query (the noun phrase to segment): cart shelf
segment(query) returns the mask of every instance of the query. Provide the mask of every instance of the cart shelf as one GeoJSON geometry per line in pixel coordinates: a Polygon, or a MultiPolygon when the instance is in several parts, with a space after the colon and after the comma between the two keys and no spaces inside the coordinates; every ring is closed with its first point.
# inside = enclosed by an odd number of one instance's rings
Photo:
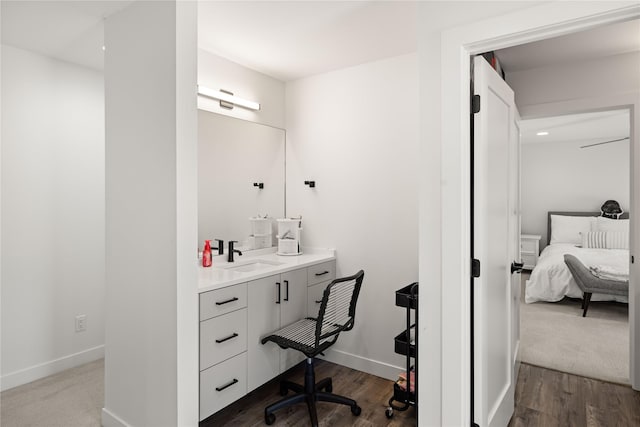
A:
{"type": "Polygon", "coordinates": [[[395,353],[403,355],[407,355],[412,358],[415,358],[417,354],[415,340],[411,340],[411,336],[415,336],[415,324],[409,330],[405,330],[395,337],[395,353]]]}
{"type": "Polygon", "coordinates": [[[413,309],[417,309],[418,295],[418,284],[419,283],[415,282],[402,288],[396,291],[396,306],[403,307],[407,307],[413,309]]]}
{"type": "Polygon", "coordinates": [[[398,335],[394,338],[394,348],[396,353],[406,356],[406,379],[403,383],[404,387],[397,382],[393,385],[393,395],[389,400],[389,405],[385,412],[386,418],[390,418],[394,415],[394,410],[405,411],[411,406],[417,407],[417,394],[418,388],[417,379],[418,333],[417,335],[418,311],[418,283],[415,282],[396,291],[395,304],[406,309],[406,328],[398,335]],[[415,323],[412,324],[411,315],[411,310],[415,310],[415,323]]]}

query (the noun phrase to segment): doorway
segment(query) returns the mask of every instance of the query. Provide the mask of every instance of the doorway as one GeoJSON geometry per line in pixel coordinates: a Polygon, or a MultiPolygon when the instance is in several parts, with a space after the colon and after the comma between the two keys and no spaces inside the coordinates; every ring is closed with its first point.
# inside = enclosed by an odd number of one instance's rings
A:
{"type": "MultiPolygon", "coordinates": [[[[585,87],[587,82],[597,87],[607,87],[607,76],[602,76],[600,72],[592,73],[601,64],[606,63],[612,71],[611,76],[616,74],[616,66],[621,62],[620,69],[625,69],[627,59],[637,64],[637,54],[634,52],[630,54],[620,55],[621,60],[617,62],[618,57],[612,55],[606,56],[606,61],[601,59],[602,50],[596,55],[592,52],[588,43],[581,43],[584,51],[575,53],[576,57],[569,61],[560,61],[558,65],[546,63],[530,72],[520,71],[513,80],[515,83],[513,88],[518,100],[518,89],[522,87],[524,93],[520,98],[520,104],[530,107],[533,102],[544,105],[548,100],[555,101],[559,99],[571,98],[580,93],[589,93],[590,87],[585,87]],[[544,75],[544,82],[538,81],[533,75],[544,75]],[[522,84],[521,75],[525,73],[527,78],[526,85],[522,84]],[[546,87],[552,88],[553,93],[548,92],[544,98],[546,87]],[[537,93],[532,93],[531,85],[537,93]]],[[[624,372],[629,364],[630,354],[627,350],[629,335],[628,321],[619,325],[615,318],[607,318],[597,325],[601,327],[609,326],[609,332],[603,332],[601,337],[595,337],[594,341],[601,344],[610,339],[610,345],[588,355],[581,351],[595,342],[583,342],[579,340],[572,343],[571,339],[566,339],[553,348],[556,352],[550,350],[541,358],[532,357],[534,364],[558,369],[563,366],[575,368],[576,373],[586,376],[590,374],[588,367],[597,364],[597,355],[618,348],[622,351],[623,363],[615,364],[613,352],[607,359],[606,355],[600,362],[610,362],[609,373],[605,369],[595,370],[590,375],[618,382],[626,382],[628,373],[624,372]],[[550,355],[554,355],[555,359],[562,363],[558,365],[551,363],[550,355]],[[615,341],[616,334],[621,335],[627,336],[615,341]],[[571,351],[576,355],[570,358],[571,351]]],[[[627,251],[606,251],[595,255],[593,249],[580,249],[579,253],[574,251],[575,244],[580,244],[580,233],[576,232],[576,241],[566,241],[558,238],[565,231],[555,229],[560,227],[551,227],[552,233],[550,242],[555,244],[550,246],[543,255],[544,263],[533,272],[533,279],[527,289],[527,302],[532,302],[536,297],[535,288],[544,288],[539,291],[543,294],[548,293],[552,296],[538,294],[539,298],[548,301],[557,301],[566,295],[559,296],[554,295],[558,288],[567,287],[567,296],[582,297],[581,293],[575,284],[567,284],[557,279],[556,271],[561,269],[560,274],[566,271],[569,280],[573,279],[565,266],[562,253],[569,253],[578,257],[589,265],[606,264],[607,267],[621,264],[620,271],[626,269],[628,278],[628,269],[630,258],[627,245],[627,251]],[[537,274],[552,261],[555,263],[546,270],[554,274],[537,274]],[[611,253],[615,253],[616,258],[614,260],[611,253]],[[569,288],[570,285],[577,289],[569,288]]],[[[512,398],[506,388],[509,382],[496,384],[498,380],[495,375],[490,375],[491,371],[495,372],[496,368],[476,360],[471,367],[474,371],[473,381],[474,395],[474,410],[477,422],[481,425],[492,425],[492,419],[491,404],[497,407],[512,398]],[[481,397],[487,395],[487,390],[497,389],[503,394],[494,393],[495,400],[486,408],[481,401],[481,397]],[[487,379],[482,380],[485,374],[487,379]]],[[[543,46],[550,51],[550,57],[555,52],[563,50],[563,40],[569,39],[573,41],[580,37],[588,40],[591,36],[605,39],[618,29],[629,29],[634,33],[638,31],[637,21],[630,21],[619,24],[599,27],[581,32],[547,40],[543,40],[522,46],[522,50],[527,51],[535,50],[528,46],[543,46]]],[[[482,301],[475,300],[474,305],[476,312],[472,314],[474,333],[481,332],[475,338],[471,357],[482,358],[486,346],[490,346],[496,338],[491,338],[495,333],[509,335],[509,327],[505,330],[495,325],[484,332],[478,324],[486,321],[487,316],[478,311],[483,309],[482,301]]],[[[549,207],[548,211],[561,211],[574,212],[578,215],[582,215],[586,211],[596,212],[593,219],[594,225],[593,231],[597,230],[595,222],[600,205],[607,200],[613,199],[613,195],[620,185],[615,183],[607,189],[610,195],[605,195],[600,199],[592,200],[591,204],[580,206],[584,201],[578,201],[578,191],[568,192],[562,195],[563,202],[579,203],[575,205],[561,205],[549,207]]],[[[605,136],[596,142],[588,139],[584,140],[585,145],[573,147],[582,153],[572,152],[569,162],[563,163],[565,173],[571,170],[572,160],[583,159],[576,166],[582,168],[588,168],[584,154],[589,150],[593,150],[594,146],[589,146],[589,142],[598,144],[598,150],[604,150],[604,143],[610,144],[629,137],[629,127],[623,132],[608,140],[605,136]]],[[[482,276],[473,286],[473,293],[491,292],[487,289],[494,287],[503,287],[497,282],[482,283],[482,276]]],[[[555,180],[544,185],[545,195],[543,199],[548,201],[552,200],[553,189],[560,189],[562,185],[562,180],[555,180]]],[[[543,160],[544,171],[540,171],[540,175],[544,177],[551,176],[555,157],[551,156],[543,160]]],[[[588,337],[586,325],[594,321],[593,317],[574,326],[579,334],[570,334],[569,337],[578,336],[588,337]]],[[[600,104],[602,98],[610,94],[602,90],[592,89],[592,101],[598,109],[602,108],[600,104]]],[[[504,72],[505,66],[499,63],[499,50],[495,55],[492,65],[495,70],[494,75],[504,77],[504,72]]],[[[611,167],[618,172],[625,166],[630,166],[624,162],[628,162],[628,150],[626,154],[618,155],[616,159],[611,159],[615,163],[623,163],[619,167],[611,167]]],[[[477,181],[490,179],[488,175],[474,171],[472,177],[474,188],[478,188],[477,181]]],[[[598,157],[591,159],[596,167],[592,171],[592,176],[599,165],[604,169],[606,164],[603,153],[598,157]]],[[[574,117],[573,120],[587,122],[594,119],[595,113],[585,113],[580,117],[574,117]]],[[[509,260],[505,259],[499,264],[486,266],[483,270],[490,271],[499,266],[508,268],[509,260]]],[[[522,349],[523,359],[529,362],[531,346],[527,345],[522,349]]],[[[505,57],[516,56],[513,51],[521,47],[517,46],[505,50],[505,57]]],[[[496,181],[491,186],[492,192],[500,192],[501,184],[496,181]]],[[[592,218],[582,218],[578,216],[562,216],[567,220],[574,218],[579,219],[586,223],[592,218]]],[[[496,215],[495,206],[486,206],[487,215],[496,215]]],[[[574,319],[570,317],[566,319],[563,325],[567,330],[571,326],[574,319]]],[[[498,151],[494,150],[486,154],[497,160],[499,156],[498,151]]],[[[597,185],[590,185],[589,189],[593,198],[596,193],[597,185]]],[[[471,202],[477,206],[478,195],[472,193],[471,202]]],[[[622,220],[617,225],[625,226],[628,235],[628,220],[622,220]]],[[[511,366],[505,362],[502,371],[509,372],[511,366]]],[[[562,332],[563,328],[557,325],[551,329],[557,332],[562,332]]],[[[474,216],[471,228],[477,228],[478,223],[474,216]]],[[[629,198],[625,195],[622,199],[629,207],[629,198]]],[[[511,325],[511,330],[517,330],[518,318],[515,324],[511,325]]],[[[597,136],[596,129],[590,129],[590,135],[597,136]]],[[[474,144],[476,158],[478,155],[478,144],[474,144]]],[[[489,352],[496,355],[499,349],[495,348],[489,352]]],[[[529,344],[530,338],[527,334],[524,344],[529,344]]],[[[623,181],[629,183],[628,171],[623,181]]],[[[595,183],[605,185],[604,180],[600,179],[595,183]]],[[[622,116],[628,125],[629,121],[629,116],[622,116]]],[[[547,234],[544,226],[539,234],[547,234]]],[[[487,234],[495,241],[496,234],[487,234]]],[[[475,250],[481,242],[476,242],[473,246],[475,250]]],[[[498,309],[494,307],[490,313],[497,313],[498,309]]],[[[628,86],[633,89],[634,85],[632,80],[628,86]]],[[[628,194],[628,188],[619,192],[628,194]]],[[[590,332],[595,333],[597,328],[593,327],[590,332]]],[[[597,130],[603,130],[602,122],[597,130]]],[[[494,244],[500,244],[501,240],[497,239],[494,244]]],[[[489,139],[486,143],[491,144],[493,140],[489,139]]],[[[553,338],[553,334],[548,334],[549,339],[553,338]]],[[[543,323],[539,318],[538,326],[543,323]]],[[[548,217],[545,211],[543,219],[548,217]]],[[[524,314],[529,314],[529,310],[525,310],[524,314]]],[[[541,136],[549,133],[540,132],[541,136]]],[[[512,363],[517,367],[517,360],[512,363]]],[[[474,94],[480,93],[476,88],[474,94]]],[[[577,137],[575,130],[572,136],[577,137]]],[[[497,93],[493,89],[490,94],[497,93]]],[[[554,133],[559,133],[559,127],[554,133]]],[[[575,172],[572,177],[579,175],[575,172]]],[[[482,107],[479,114],[483,114],[482,107]]],[[[496,111],[489,111],[493,115],[496,111]]],[[[545,340],[538,338],[538,342],[545,340]]],[[[478,216],[477,209],[474,215],[478,216]]],[[[608,363],[599,363],[606,366],[608,363]]],[[[544,246],[550,241],[546,240],[544,246]]],[[[517,343],[519,337],[515,336],[517,343]]],[[[564,115],[569,111],[563,111],[564,115]]],[[[477,130],[473,133],[478,134],[477,130]]],[[[536,349],[540,348],[539,344],[536,349]]]]}
{"type": "MultiPolygon", "coordinates": [[[[436,150],[441,150],[443,187],[442,198],[446,203],[446,216],[443,208],[441,226],[442,255],[438,265],[441,269],[442,295],[440,308],[425,303],[423,311],[434,310],[440,315],[438,325],[443,335],[459,333],[469,338],[469,293],[468,280],[471,265],[468,236],[469,210],[468,166],[469,162],[468,87],[467,75],[460,70],[469,70],[470,55],[556,36],[638,17],[640,10],[636,5],[616,6],[598,3],[578,8],[568,8],[560,4],[545,4],[493,20],[479,22],[443,32],[441,40],[442,98],[437,100],[442,112],[441,144],[436,150]],[[508,20],[509,26],[501,25],[508,20]]],[[[464,378],[469,378],[469,348],[465,341],[441,339],[442,351],[435,369],[439,371],[440,411],[435,422],[460,425],[469,423],[469,400],[459,398],[470,394],[464,378]]],[[[603,108],[601,101],[598,106],[593,99],[560,101],[544,107],[553,114],[560,111],[603,108]]],[[[606,106],[628,106],[632,112],[634,123],[640,122],[637,94],[621,94],[608,97],[606,106]]],[[[639,269],[637,263],[631,266],[631,293],[635,299],[639,293],[634,281],[639,269]]],[[[635,330],[630,335],[632,351],[639,352],[639,341],[635,330]]],[[[640,387],[640,372],[632,367],[632,382],[636,388],[640,387]]],[[[631,245],[635,249],[638,239],[638,229],[632,225],[631,245]]],[[[640,161],[637,150],[632,147],[632,160],[637,171],[640,161]]],[[[638,314],[632,302],[630,306],[630,323],[634,324],[638,314]]],[[[633,223],[639,219],[632,200],[630,209],[633,223]]],[[[637,144],[637,133],[632,129],[633,146],[637,144]]],[[[427,339],[422,341],[426,347],[431,344],[427,339]]],[[[529,113],[541,112],[533,108],[529,113]]],[[[426,378],[430,374],[422,371],[426,378]]]]}

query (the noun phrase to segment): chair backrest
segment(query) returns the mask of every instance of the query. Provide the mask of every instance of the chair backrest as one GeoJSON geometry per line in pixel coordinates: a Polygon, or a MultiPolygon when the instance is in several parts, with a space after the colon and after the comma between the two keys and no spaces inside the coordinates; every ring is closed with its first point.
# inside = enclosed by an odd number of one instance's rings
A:
{"type": "Polygon", "coordinates": [[[359,272],[352,276],[336,279],[330,283],[324,291],[323,296],[316,323],[316,347],[319,342],[339,333],[339,332],[352,329],[354,325],[356,304],[360,291],[364,275],[364,271],[360,270],[359,272]]]}

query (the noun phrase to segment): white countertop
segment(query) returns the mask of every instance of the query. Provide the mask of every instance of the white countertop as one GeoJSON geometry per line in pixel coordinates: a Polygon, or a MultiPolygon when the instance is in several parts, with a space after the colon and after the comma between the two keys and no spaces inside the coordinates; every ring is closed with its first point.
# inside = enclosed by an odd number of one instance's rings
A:
{"type": "Polygon", "coordinates": [[[233,263],[227,263],[227,254],[213,257],[212,266],[206,268],[199,265],[198,270],[198,292],[201,293],[273,275],[278,274],[335,259],[335,249],[315,249],[303,248],[302,255],[288,256],[277,255],[275,247],[271,248],[247,252],[242,257],[235,254],[233,263]],[[235,271],[227,268],[250,263],[261,260],[280,264],[267,266],[255,271],[245,272],[235,271]]]}

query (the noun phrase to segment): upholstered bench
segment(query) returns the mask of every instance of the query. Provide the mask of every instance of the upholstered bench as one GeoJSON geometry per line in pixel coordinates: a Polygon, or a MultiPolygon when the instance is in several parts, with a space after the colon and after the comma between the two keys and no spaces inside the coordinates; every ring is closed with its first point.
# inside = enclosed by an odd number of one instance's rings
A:
{"type": "Polygon", "coordinates": [[[583,311],[583,317],[586,317],[587,310],[593,293],[622,296],[628,296],[629,290],[629,281],[618,281],[603,279],[599,278],[592,274],[588,268],[577,258],[574,255],[564,254],[564,260],[576,282],[583,293],[583,301],[582,305],[583,311]]]}

